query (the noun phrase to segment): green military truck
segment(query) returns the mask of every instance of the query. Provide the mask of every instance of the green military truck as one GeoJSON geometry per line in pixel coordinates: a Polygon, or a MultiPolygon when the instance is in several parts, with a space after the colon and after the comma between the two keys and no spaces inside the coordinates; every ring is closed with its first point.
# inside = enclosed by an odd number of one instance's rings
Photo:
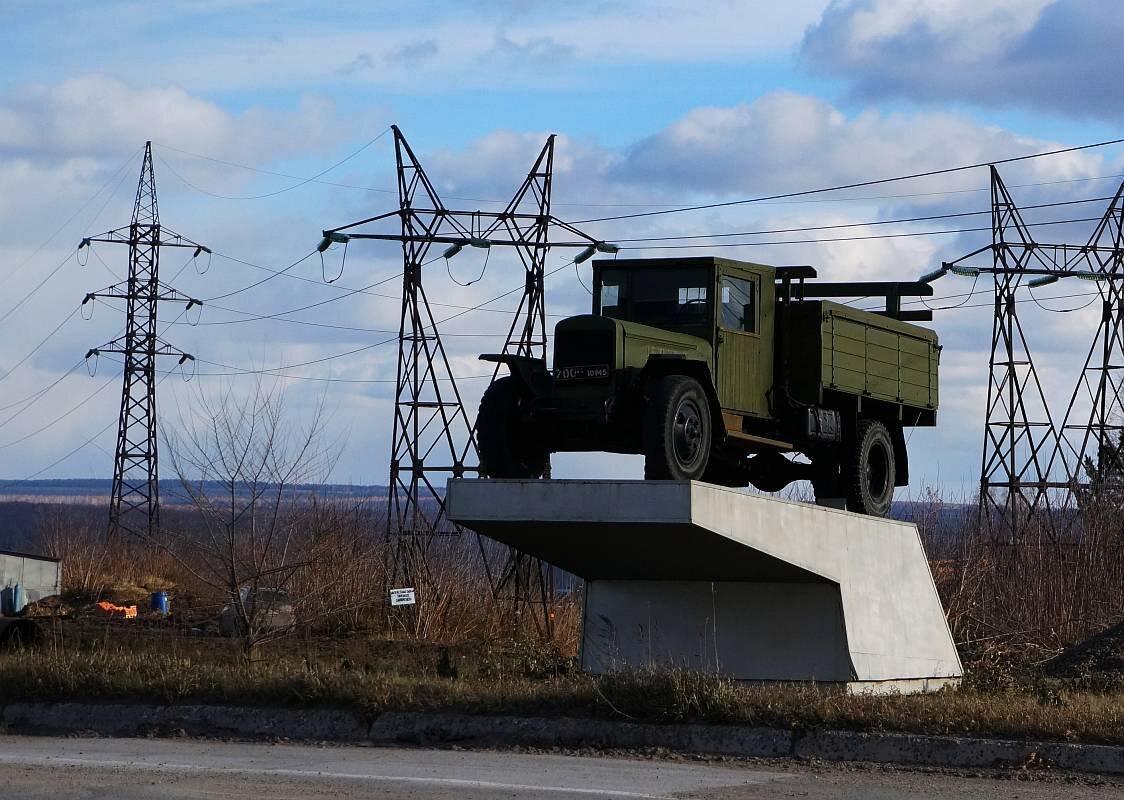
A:
{"type": "Polygon", "coordinates": [[[927,283],[818,283],[813,267],[773,267],[715,257],[596,260],[592,313],[561,320],[555,328],[553,371],[542,360],[507,354],[480,356],[507,365],[511,373],[494,381],[481,399],[477,427],[482,475],[497,478],[537,478],[548,474],[550,452],[597,451],[644,454],[646,479],[698,479],[722,485],[778,491],[795,480],[811,480],[818,502],[882,517],[889,511],[895,487],[908,484],[905,427],[935,425],[938,400],[937,374],[940,349],[935,332],[910,322],[931,319],[931,312],[901,310],[901,297],[932,295],[927,283]],[[824,298],[885,297],[886,309],[871,313],[824,298]]]}

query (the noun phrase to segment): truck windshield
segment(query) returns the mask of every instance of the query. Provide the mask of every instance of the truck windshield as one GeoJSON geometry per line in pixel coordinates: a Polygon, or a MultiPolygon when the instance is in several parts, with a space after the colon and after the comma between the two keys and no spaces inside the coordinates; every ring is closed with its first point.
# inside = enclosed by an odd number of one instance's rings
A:
{"type": "Polygon", "coordinates": [[[709,326],[710,290],[711,277],[708,269],[670,269],[605,269],[601,270],[600,313],[605,316],[664,328],[677,329],[709,326]]]}

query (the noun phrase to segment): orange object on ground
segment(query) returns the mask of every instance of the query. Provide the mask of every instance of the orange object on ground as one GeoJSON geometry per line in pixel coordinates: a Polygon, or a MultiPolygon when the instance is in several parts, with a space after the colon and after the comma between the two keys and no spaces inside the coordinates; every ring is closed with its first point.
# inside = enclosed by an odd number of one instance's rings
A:
{"type": "Polygon", "coordinates": [[[115,615],[121,615],[126,619],[137,618],[137,605],[125,606],[119,606],[107,601],[99,601],[96,605],[105,612],[115,615]]]}

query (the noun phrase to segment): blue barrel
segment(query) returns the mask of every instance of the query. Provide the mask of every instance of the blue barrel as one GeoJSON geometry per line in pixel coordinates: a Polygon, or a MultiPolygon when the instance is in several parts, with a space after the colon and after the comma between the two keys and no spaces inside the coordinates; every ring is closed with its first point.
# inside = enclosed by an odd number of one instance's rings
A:
{"type": "Polygon", "coordinates": [[[167,592],[163,591],[157,591],[150,594],[150,611],[164,615],[167,615],[169,611],[169,602],[167,592]]]}
{"type": "Polygon", "coordinates": [[[27,604],[24,590],[18,583],[13,586],[5,587],[0,593],[0,614],[7,616],[15,616],[19,614],[27,604]]]}

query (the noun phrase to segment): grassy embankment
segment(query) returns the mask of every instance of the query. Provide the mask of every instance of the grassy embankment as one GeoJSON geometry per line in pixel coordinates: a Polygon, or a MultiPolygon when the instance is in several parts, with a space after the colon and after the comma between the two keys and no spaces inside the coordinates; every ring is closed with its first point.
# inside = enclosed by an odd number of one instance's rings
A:
{"type": "Polygon", "coordinates": [[[915,510],[949,622],[968,671],[962,689],[923,696],[845,696],[806,687],[752,687],[684,671],[640,671],[594,679],[573,669],[579,604],[573,600],[558,607],[554,645],[535,644],[532,606],[514,624],[510,601],[491,597],[472,558],[476,545],[468,539],[433,565],[431,592],[443,599],[408,625],[390,626],[372,587],[382,586],[380,539],[341,522],[318,557],[289,584],[294,597],[303,598],[303,618],[317,620],[304,634],[267,644],[248,662],[232,641],[197,633],[201,620],[212,619],[224,598],[185,572],[182,563],[143,547],[106,549],[98,530],[82,535],[63,518],[51,520],[49,548],[63,560],[64,583],[76,592],[75,618],[54,623],[39,649],[0,654],[0,700],[156,701],[357,708],[372,715],[384,710],[444,710],[475,713],[583,716],[655,722],[703,721],[801,728],[828,727],[1124,744],[1124,634],[1085,661],[1071,659],[1064,670],[1050,669],[1051,659],[1124,618],[1124,534],[1115,503],[1076,532],[1042,530],[1018,547],[997,541],[963,514],[947,514],[933,498],[915,510]],[[77,598],[139,599],[154,588],[171,590],[180,628],[84,619],[77,598]]]}
{"type": "Polygon", "coordinates": [[[1124,744],[1124,690],[1082,691],[1062,681],[1044,679],[999,665],[976,665],[961,689],[920,696],[848,696],[808,687],[747,687],[713,676],[676,670],[630,672],[595,678],[574,671],[571,660],[529,644],[503,649],[468,642],[456,647],[367,640],[284,642],[264,653],[259,661],[246,665],[236,648],[223,640],[144,632],[122,635],[118,625],[99,633],[91,626],[80,641],[54,636],[37,649],[0,655],[0,700],[64,700],[263,705],[355,708],[372,715],[385,710],[450,711],[483,714],[584,716],[631,721],[670,722],[694,721],[805,729],[826,727],[868,731],[900,731],[1124,744]]]}

